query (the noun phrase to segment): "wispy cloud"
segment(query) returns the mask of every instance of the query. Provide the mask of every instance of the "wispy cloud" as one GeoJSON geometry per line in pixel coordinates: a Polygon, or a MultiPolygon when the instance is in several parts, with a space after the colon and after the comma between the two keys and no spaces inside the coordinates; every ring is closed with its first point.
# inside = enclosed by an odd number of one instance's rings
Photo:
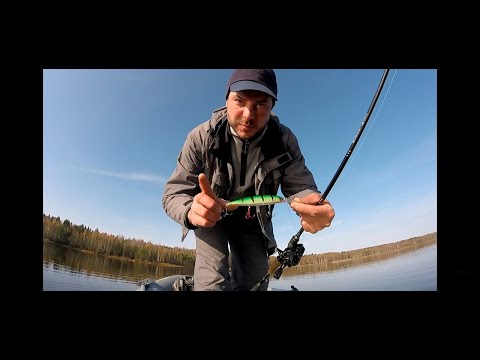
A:
{"type": "Polygon", "coordinates": [[[164,183],[167,181],[164,177],[149,174],[137,173],[125,173],[113,172],[87,168],[75,167],[77,169],[86,172],[88,172],[106,176],[118,178],[126,180],[141,181],[164,183]]]}

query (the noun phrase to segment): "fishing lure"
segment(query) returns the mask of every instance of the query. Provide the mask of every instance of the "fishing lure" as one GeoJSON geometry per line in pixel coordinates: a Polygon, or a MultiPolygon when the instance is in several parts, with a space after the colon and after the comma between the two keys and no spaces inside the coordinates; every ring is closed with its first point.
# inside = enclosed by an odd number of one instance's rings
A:
{"type": "Polygon", "coordinates": [[[254,206],[271,205],[279,203],[283,203],[285,202],[290,203],[290,200],[279,196],[273,195],[253,195],[255,196],[250,196],[231,201],[226,204],[227,206],[231,205],[244,206],[254,206]]]}
{"type": "MultiPolygon", "coordinates": [[[[290,203],[292,200],[275,195],[255,195],[251,196],[245,197],[231,201],[226,204],[227,208],[229,205],[244,206],[248,206],[248,208],[245,217],[246,219],[250,219],[255,217],[255,215],[251,215],[251,206],[261,206],[266,205],[268,206],[267,215],[269,218],[272,214],[272,205],[280,203],[290,203]]],[[[223,212],[222,216],[232,215],[228,210],[223,212]]]]}

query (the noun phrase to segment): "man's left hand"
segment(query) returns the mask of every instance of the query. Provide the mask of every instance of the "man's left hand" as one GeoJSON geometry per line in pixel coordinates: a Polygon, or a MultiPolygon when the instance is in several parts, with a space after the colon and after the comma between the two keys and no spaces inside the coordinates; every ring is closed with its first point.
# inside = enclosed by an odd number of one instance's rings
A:
{"type": "Polygon", "coordinates": [[[335,216],[335,212],[329,201],[325,199],[320,205],[319,203],[321,196],[317,193],[312,193],[300,199],[296,197],[290,204],[291,208],[301,217],[301,225],[305,231],[313,234],[327,227],[329,227],[332,221],[335,216]]]}

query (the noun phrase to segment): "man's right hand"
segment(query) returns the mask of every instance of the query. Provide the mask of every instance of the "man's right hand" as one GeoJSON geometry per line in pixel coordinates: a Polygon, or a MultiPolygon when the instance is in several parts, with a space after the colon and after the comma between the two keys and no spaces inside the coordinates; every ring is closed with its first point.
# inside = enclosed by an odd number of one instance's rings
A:
{"type": "Polygon", "coordinates": [[[195,226],[200,227],[212,227],[222,218],[221,214],[223,209],[226,208],[226,201],[216,197],[210,185],[207,176],[202,173],[198,176],[201,192],[194,196],[192,205],[187,215],[190,223],[195,226]]]}

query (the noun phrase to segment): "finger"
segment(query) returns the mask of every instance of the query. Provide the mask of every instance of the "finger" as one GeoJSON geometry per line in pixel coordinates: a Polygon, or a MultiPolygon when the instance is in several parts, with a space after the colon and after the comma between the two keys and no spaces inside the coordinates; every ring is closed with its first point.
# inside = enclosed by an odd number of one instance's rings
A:
{"type": "Polygon", "coordinates": [[[210,220],[201,215],[197,214],[194,210],[192,205],[192,208],[189,213],[189,220],[193,225],[201,227],[211,227],[215,225],[217,220],[210,220]]]}
{"type": "Polygon", "coordinates": [[[199,184],[200,188],[202,192],[203,192],[208,196],[218,202],[219,202],[218,199],[215,194],[211,188],[209,181],[206,175],[202,173],[198,175],[199,184]]]}
{"type": "Polygon", "coordinates": [[[200,193],[201,195],[205,194],[207,198],[200,201],[201,198],[196,199],[210,210],[216,212],[221,213],[222,209],[225,208],[225,200],[217,198],[210,185],[208,178],[205,174],[201,173],[199,176],[199,185],[202,192],[200,193]],[[206,200],[210,198],[212,200],[206,200]]]}
{"type": "Polygon", "coordinates": [[[227,211],[231,211],[236,210],[239,206],[240,205],[231,204],[229,205],[227,205],[227,211]]]}
{"type": "MultiPolygon", "coordinates": [[[[194,215],[200,218],[207,223],[211,223],[210,227],[211,226],[213,226],[217,221],[221,220],[221,214],[218,212],[214,212],[205,208],[201,207],[203,208],[197,208],[195,213],[194,214],[194,215]]],[[[203,226],[207,226],[209,225],[203,224],[201,225],[203,226]]],[[[200,221],[199,220],[197,217],[197,221],[200,221]]]]}
{"type": "Polygon", "coordinates": [[[311,205],[305,204],[299,201],[297,200],[299,199],[296,199],[290,203],[290,207],[296,212],[298,213],[302,213],[302,214],[307,212],[309,207],[311,207],[311,205]]]}
{"type": "Polygon", "coordinates": [[[310,233],[314,234],[318,232],[318,230],[315,230],[310,224],[303,220],[301,221],[301,225],[305,231],[310,233]]]}
{"type": "Polygon", "coordinates": [[[295,211],[298,213],[307,214],[311,216],[315,216],[315,211],[319,211],[318,210],[317,206],[322,206],[329,205],[331,206],[329,202],[327,200],[323,200],[321,203],[317,202],[313,203],[307,202],[305,202],[305,198],[303,199],[297,199],[299,198],[295,199],[290,203],[290,207],[295,211]],[[314,208],[311,207],[314,206],[314,208]]]}
{"type": "Polygon", "coordinates": [[[199,193],[194,197],[194,201],[190,210],[188,214],[190,222],[194,225],[203,227],[207,227],[214,226],[216,222],[221,219],[221,213],[222,209],[219,204],[209,197],[204,193],[199,193]]]}

